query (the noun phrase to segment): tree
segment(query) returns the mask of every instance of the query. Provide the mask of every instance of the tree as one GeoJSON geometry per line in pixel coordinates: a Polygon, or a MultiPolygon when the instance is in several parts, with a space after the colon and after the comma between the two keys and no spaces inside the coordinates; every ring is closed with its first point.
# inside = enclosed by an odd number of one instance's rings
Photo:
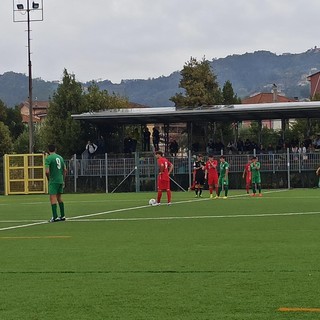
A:
{"type": "MultiPolygon", "coordinates": [[[[13,146],[14,151],[19,154],[22,154],[29,153],[29,135],[28,130],[25,130],[25,131],[21,133],[17,139],[15,139],[13,146]]],[[[35,139],[35,140],[37,144],[37,139],[35,139]]]]}
{"type": "MultiPolygon", "coordinates": [[[[4,130],[2,133],[4,136],[5,141],[3,141],[2,149],[4,149],[6,154],[9,150],[12,151],[13,143],[19,136],[24,130],[26,128],[22,122],[22,117],[20,112],[20,108],[17,106],[14,108],[8,108],[1,99],[0,101],[0,121],[3,125],[2,126],[2,130],[4,130]],[[10,139],[8,140],[6,136],[8,129],[9,131],[9,135],[10,139]],[[8,143],[10,146],[9,148],[8,143]]],[[[16,150],[13,148],[14,152],[16,150]]],[[[0,154],[2,151],[0,149],[0,154]]]]}
{"type": "Polygon", "coordinates": [[[176,107],[187,106],[198,107],[196,106],[218,104],[221,102],[221,92],[218,85],[216,78],[210,67],[209,61],[204,58],[200,61],[195,58],[191,57],[190,61],[186,62],[181,72],[182,77],[179,84],[179,87],[185,89],[185,94],[179,93],[169,99],[174,102],[176,107]]]}
{"type": "Polygon", "coordinates": [[[92,82],[88,88],[88,92],[85,94],[84,99],[83,108],[82,112],[95,111],[105,110],[110,109],[115,109],[128,108],[129,104],[127,99],[115,94],[110,95],[107,90],[100,90],[96,82],[92,82]]]}
{"type": "Polygon", "coordinates": [[[62,82],[58,87],[52,98],[44,125],[40,129],[40,136],[43,137],[43,142],[38,146],[45,151],[47,144],[54,143],[57,147],[59,153],[65,157],[70,157],[73,153],[83,153],[88,138],[94,140],[97,136],[96,128],[91,124],[74,120],[70,115],[86,112],[95,112],[108,109],[116,109],[128,107],[129,103],[126,99],[114,94],[110,95],[106,90],[100,91],[96,83],[92,82],[85,93],[80,82],[76,82],[75,75],[69,74],[65,69],[62,82]]]}
{"type": "MultiPolygon", "coordinates": [[[[215,130],[214,139],[219,139],[225,144],[229,142],[234,141],[237,139],[236,132],[237,123],[233,123],[230,121],[228,122],[217,122],[215,125],[215,130]]],[[[227,105],[241,104],[241,99],[237,97],[237,96],[234,92],[231,82],[229,80],[225,82],[225,83],[222,90],[222,104],[227,105]]]]}
{"type": "Polygon", "coordinates": [[[8,127],[1,121],[0,122],[0,155],[3,156],[3,155],[11,152],[12,150],[12,140],[10,136],[10,131],[8,127]]]}
{"type": "Polygon", "coordinates": [[[10,131],[11,135],[14,140],[17,139],[20,134],[22,134],[25,129],[25,127],[22,121],[22,117],[21,114],[20,109],[17,105],[15,108],[7,108],[7,117],[5,123],[8,127],[10,131]]]}
{"type": "MultiPolygon", "coordinates": [[[[176,107],[186,106],[199,107],[197,106],[207,105],[226,104],[228,105],[241,103],[241,100],[235,95],[230,81],[226,81],[222,91],[219,87],[216,77],[212,71],[209,62],[204,57],[200,62],[195,58],[191,57],[190,61],[185,64],[181,73],[182,78],[180,79],[179,87],[185,89],[185,94],[179,93],[169,99],[174,102],[176,107]]],[[[215,122],[217,123],[209,123],[204,126],[203,124],[193,125],[193,137],[198,140],[203,136],[211,138],[215,140],[220,140],[224,143],[234,140],[236,136],[231,122],[227,123],[215,122]],[[199,131],[204,131],[204,134],[199,131]]],[[[200,143],[206,145],[208,141],[204,141],[200,143]]],[[[198,143],[201,141],[194,141],[198,143]]]]}
{"type": "Polygon", "coordinates": [[[72,113],[80,113],[83,109],[83,97],[84,95],[81,83],[77,82],[74,75],[68,73],[66,69],[64,71],[62,83],[58,86],[57,90],[54,94],[49,107],[47,116],[41,130],[44,140],[45,145],[40,147],[46,150],[46,146],[51,143],[54,143],[57,147],[59,153],[66,157],[71,155],[79,150],[83,146],[79,146],[79,142],[83,134],[81,131],[80,122],[73,121],[71,117],[72,113]]]}
{"type": "Polygon", "coordinates": [[[237,96],[234,92],[231,82],[229,80],[227,81],[226,81],[223,87],[222,92],[223,104],[228,105],[237,104],[241,104],[241,99],[237,97],[237,96]]]}
{"type": "Polygon", "coordinates": [[[7,109],[3,101],[1,99],[0,102],[0,121],[5,122],[7,118],[7,109]]]}

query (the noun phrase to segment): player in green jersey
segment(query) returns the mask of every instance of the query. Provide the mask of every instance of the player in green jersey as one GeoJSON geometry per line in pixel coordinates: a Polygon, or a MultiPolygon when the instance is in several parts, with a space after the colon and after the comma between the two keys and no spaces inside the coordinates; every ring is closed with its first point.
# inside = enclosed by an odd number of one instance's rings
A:
{"type": "Polygon", "coordinates": [[[259,161],[258,161],[257,157],[253,157],[250,166],[251,176],[252,188],[253,192],[251,196],[255,196],[256,194],[256,188],[258,188],[259,195],[260,197],[262,196],[261,189],[261,179],[260,170],[261,166],[259,161]]]}
{"type": "Polygon", "coordinates": [[[229,166],[228,162],[226,162],[225,158],[222,154],[220,157],[220,164],[219,168],[220,168],[219,174],[218,185],[218,197],[219,199],[220,195],[221,192],[223,188],[226,195],[222,198],[227,200],[229,183],[228,178],[229,170],[229,166]]]}
{"type": "Polygon", "coordinates": [[[56,149],[54,145],[49,145],[48,148],[49,154],[45,161],[45,170],[46,174],[49,184],[49,190],[50,200],[52,211],[52,217],[49,222],[65,221],[64,202],[63,204],[62,196],[64,185],[65,177],[67,172],[64,160],[61,156],[56,153],[56,149]],[[60,212],[60,216],[58,219],[57,208],[57,204],[59,205],[60,212]]]}
{"type": "Polygon", "coordinates": [[[318,182],[317,187],[320,188],[320,167],[318,167],[316,171],[316,175],[318,176],[318,182]]]}

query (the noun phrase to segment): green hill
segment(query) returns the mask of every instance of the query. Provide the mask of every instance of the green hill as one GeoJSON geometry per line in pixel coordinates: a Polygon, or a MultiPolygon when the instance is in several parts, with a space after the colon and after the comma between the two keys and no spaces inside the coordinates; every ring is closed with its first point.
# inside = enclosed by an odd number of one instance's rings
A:
{"type": "MultiPolygon", "coordinates": [[[[214,59],[211,61],[211,65],[221,87],[222,87],[227,80],[231,81],[235,92],[241,98],[245,97],[258,92],[270,92],[273,82],[277,85],[279,91],[289,97],[296,97],[299,99],[305,99],[309,98],[310,90],[309,84],[307,80],[307,76],[320,70],[320,50],[315,48],[299,54],[285,54],[279,55],[266,51],[257,51],[253,53],[247,53],[240,55],[231,55],[224,58],[214,59]]],[[[162,76],[158,78],[124,80],[119,84],[115,84],[108,80],[97,82],[100,88],[128,97],[130,101],[142,104],[156,107],[174,105],[168,99],[181,90],[179,88],[180,74],[178,70],[167,76],[162,76]]],[[[28,93],[28,79],[26,75],[12,72],[7,72],[0,76],[0,99],[5,102],[8,106],[12,107],[27,99],[28,93]]],[[[40,100],[48,100],[56,89],[59,83],[47,81],[38,78],[33,80],[33,98],[40,100]]],[[[84,84],[89,85],[90,79],[84,84]]]]}

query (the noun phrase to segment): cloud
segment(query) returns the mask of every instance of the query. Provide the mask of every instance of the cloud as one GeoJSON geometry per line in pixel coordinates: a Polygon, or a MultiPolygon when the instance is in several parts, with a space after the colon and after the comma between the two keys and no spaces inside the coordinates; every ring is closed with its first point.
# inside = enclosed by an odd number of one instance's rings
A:
{"type": "MultiPolygon", "coordinates": [[[[60,79],[64,68],[75,73],[77,79],[84,81],[100,78],[117,82],[123,79],[145,78],[166,75],[182,68],[185,62],[192,56],[199,58],[205,57],[209,59],[259,50],[267,50],[280,54],[286,52],[299,53],[317,45],[318,31],[314,25],[318,19],[320,4],[318,0],[298,0],[294,1],[284,0],[163,0],[159,1],[141,0],[96,0],[91,2],[82,0],[44,0],[44,22],[32,22],[31,43],[34,75],[47,80],[60,79]]],[[[0,36],[1,42],[6,44],[0,64],[0,73],[8,71],[27,73],[27,45],[26,24],[12,23],[12,3],[7,0],[2,5],[0,16],[4,31],[0,36]]]]}

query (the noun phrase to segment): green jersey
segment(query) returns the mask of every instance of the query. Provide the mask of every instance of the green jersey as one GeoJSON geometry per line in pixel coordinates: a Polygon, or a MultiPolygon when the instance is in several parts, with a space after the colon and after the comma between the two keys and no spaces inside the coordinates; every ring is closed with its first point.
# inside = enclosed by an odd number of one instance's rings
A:
{"type": "Polygon", "coordinates": [[[256,178],[260,177],[260,166],[261,168],[260,162],[256,161],[258,162],[252,162],[250,165],[250,169],[252,176],[252,178],[256,178]]]}
{"type": "Polygon", "coordinates": [[[49,183],[53,183],[62,184],[64,183],[64,176],[65,164],[63,158],[59,155],[55,153],[51,153],[45,160],[45,168],[50,170],[49,171],[49,183]]]}
{"type": "Polygon", "coordinates": [[[229,168],[229,166],[228,162],[224,161],[226,162],[220,162],[220,177],[225,177],[226,173],[226,172],[229,168]]]}

